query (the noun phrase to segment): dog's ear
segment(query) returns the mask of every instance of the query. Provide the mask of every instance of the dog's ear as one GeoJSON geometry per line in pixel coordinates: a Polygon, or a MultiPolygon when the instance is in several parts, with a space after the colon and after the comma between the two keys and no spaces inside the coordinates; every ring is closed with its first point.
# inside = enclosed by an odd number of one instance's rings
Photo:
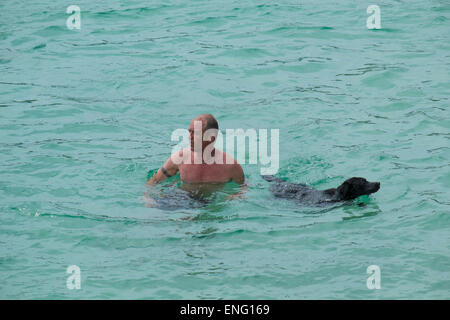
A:
{"type": "Polygon", "coordinates": [[[350,188],[350,183],[346,181],[344,183],[337,188],[337,194],[339,199],[342,200],[348,200],[350,188]]]}

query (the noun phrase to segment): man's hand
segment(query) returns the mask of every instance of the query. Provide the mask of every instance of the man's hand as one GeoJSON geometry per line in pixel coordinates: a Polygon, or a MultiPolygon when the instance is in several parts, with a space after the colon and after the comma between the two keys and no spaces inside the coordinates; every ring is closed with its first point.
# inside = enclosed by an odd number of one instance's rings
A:
{"type": "Polygon", "coordinates": [[[147,185],[151,185],[159,183],[163,181],[169,177],[174,176],[178,171],[178,165],[173,162],[175,161],[172,161],[172,155],[156,173],[147,183],[147,185]]]}
{"type": "Polygon", "coordinates": [[[147,207],[156,207],[157,205],[156,201],[147,193],[145,192],[143,192],[143,196],[146,208],[147,207]]]}
{"type": "Polygon", "coordinates": [[[241,188],[242,189],[238,192],[229,196],[228,198],[229,200],[240,199],[246,199],[246,196],[243,194],[248,191],[247,185],[242,185],[241,188]]]}

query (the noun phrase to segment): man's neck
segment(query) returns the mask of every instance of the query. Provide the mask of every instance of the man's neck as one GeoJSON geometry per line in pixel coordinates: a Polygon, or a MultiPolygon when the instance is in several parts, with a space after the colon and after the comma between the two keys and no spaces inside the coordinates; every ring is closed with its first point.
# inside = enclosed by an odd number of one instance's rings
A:
{"type": "MultiPolygon", "coordinates": [[[[202,164],[206,164],[205,160],[203,156],[204,155],[204,151],[206,148],[206,147],[202,149],[201,152],[196,152],[195,150],[191,149],[191,151],[193,155],[194,160],[194,164],[202,164]],[[200,160],[201,158],[201,163],[200,162],[199,158],[200,160]]],[[[216,150],[214,147],[210,153],[211,154],[206,155],[207,157],[210,156],[214,159],[216,155],[216,150]]]]}

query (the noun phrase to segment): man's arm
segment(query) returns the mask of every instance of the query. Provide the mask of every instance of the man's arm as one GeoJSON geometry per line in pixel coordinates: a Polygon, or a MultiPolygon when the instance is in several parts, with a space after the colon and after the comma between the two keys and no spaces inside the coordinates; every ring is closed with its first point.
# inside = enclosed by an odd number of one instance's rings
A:
{"type": "Polygon", "coordinates": [[[232,172],[232,180],[237,183],[241,185],[240,188],[239,192],[233,194],[228,198],[230,199],[243,198],[243,195],[248,189],[245,183],[245,176],[242,168],[239,163],[236,162],[233,167],[232,172]]]}
{"type": "Polygon", "coordinates": [[[174,176],[178,171],[178,165],[173,162],[172,159],[172,155],[157,172],[153,176],[147,183],[147,185],[151,185],[159,183],[163,181],[169,177],[174,176]]]}
{"type": "Polygon", "coordinates": [[[243,170],[240,164],[236,162],[233,166],[232,173],[232,180],[239,184],[243,184],[245,182],[245,178],[243,170]]]}

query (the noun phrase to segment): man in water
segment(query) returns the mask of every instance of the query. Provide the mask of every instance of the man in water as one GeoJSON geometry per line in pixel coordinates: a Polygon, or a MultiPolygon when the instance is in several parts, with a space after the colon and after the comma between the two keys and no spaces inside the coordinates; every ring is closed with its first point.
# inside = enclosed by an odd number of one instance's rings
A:
{"type": "Polygon", "coordinates": [[[199,184],[225,183],[232,181],[242,185],[245,181],[245,177],[241,166],[234,158],[222,151],[215,148],[214,145],[219,129],[217,121],[211,114],[201,114],[192,120],[189,127],[190,141],[190,148],[186,148],[171,155],[161,168],[157,172],[146,184],[152,185],[158,183],[174,175],[179,171],[181,180],[186,183],[199,184]]]}

